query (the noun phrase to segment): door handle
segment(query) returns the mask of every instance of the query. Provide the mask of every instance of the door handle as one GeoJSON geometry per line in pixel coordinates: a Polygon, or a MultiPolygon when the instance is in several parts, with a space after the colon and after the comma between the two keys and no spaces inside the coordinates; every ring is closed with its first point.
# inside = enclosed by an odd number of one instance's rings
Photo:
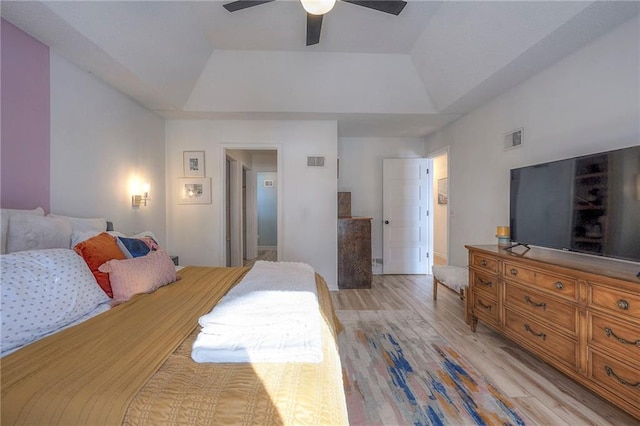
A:
{"type": "Polygon", "coordinates": [[[385,219],[384,224],[389,224],[389,222],[390,221],[386,220],[385,219]]]}

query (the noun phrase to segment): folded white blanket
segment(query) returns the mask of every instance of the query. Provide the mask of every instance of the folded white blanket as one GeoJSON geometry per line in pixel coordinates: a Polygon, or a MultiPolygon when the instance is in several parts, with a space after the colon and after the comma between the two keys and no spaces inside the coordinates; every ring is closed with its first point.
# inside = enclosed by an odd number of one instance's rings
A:
{"type": "Polygon", "coordinates": [[[199,321],[202,329],[193,345],[192,358],[197,362],[322,362],[321,320],[317,298],[314,270],[308,265],[295,262],[270,262],[258,261],[242,280],[222,299],[211,312],[201,317],[199,321]]]}

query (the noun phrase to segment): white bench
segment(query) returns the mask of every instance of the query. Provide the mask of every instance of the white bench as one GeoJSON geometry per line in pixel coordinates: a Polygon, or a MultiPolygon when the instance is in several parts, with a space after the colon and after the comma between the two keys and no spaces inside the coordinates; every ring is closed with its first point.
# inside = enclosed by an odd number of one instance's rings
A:
{"type": "Polygon", "coordinates": [[[467,310],[467,304],[465,300],[466,292],[468,285],[468,271],[466,267],[435,265],[432,267],[433,279],[433,300],[437,300],[437,289],[439,284],[444,286],[459,293],[460,297],[464,304],[464,313],[465,323],[468,319],[467,310]]]}

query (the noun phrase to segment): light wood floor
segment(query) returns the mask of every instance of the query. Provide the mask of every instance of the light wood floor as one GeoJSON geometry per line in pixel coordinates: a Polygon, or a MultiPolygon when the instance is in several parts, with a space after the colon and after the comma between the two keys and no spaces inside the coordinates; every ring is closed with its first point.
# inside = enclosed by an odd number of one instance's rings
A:
{"type": "Polygon", "coordinates": [[[342,290],[331,293],[337,310],[411,310],[417,312],[469,362],[496,385],[520,410],[538,425],[640,425],[640,421],[636,420],[571,380],[554,369],[480,323],[476,333],[471,332],[463,320],[463,306],[459,295],[442,287],[438,288],[438,301],[432,301],[432,277],[428,275],[376,275],[373,279],[372,289],[342,290]]]}
{"type": "Polygon", "coordinates": [[[252,267],[256,260],[277,261],[277,250],[258,250],[258,257],[253,259],[244,259],[243,265],[248,267],[252,267]]]}

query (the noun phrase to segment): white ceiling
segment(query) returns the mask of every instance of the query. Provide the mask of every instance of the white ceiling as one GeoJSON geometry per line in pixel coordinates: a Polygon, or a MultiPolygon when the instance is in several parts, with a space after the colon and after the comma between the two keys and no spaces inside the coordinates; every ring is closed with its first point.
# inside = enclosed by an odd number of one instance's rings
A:
{"type": "Polygon", "coordinates": [[[320,44],[305,47],[306,14],[297,0],[280,0],[229,14],[222,6],[224,1],[74,1],[70,2],[2,1],[1,16],[51,47],[56,52],[166,118],[277,119],[338,120],[340,137],[423,137],[523,81],[638,13],[639,2],[587,1],[453,1],[411,0],[398,17],[338,1],[334,9],[324,17],[320,44]]]}

